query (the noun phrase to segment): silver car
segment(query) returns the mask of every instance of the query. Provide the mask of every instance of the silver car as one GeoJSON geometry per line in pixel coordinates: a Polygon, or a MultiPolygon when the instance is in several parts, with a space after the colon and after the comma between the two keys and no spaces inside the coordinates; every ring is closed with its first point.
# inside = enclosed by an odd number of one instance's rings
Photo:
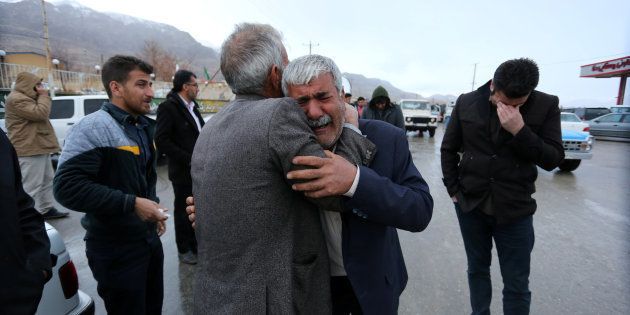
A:
{"type": "Polygon", "coordinates": [[[74,315],[79,314],[92,315],[95,311],[95,307],[93,299],[88,295],[79,289],[78,278],[75,267],[66,248],[63,240],[57,230],[46,222],[45,224],[46,229],[50,242],[50,249],[53,266],[52,270],[53,276],[46,284],[36,314],[48,315],[63,314],[70,314],[74,315]]]}
{"type": "Polygon", "coordinates": [[[605,137],[630,138],[630,113],[626,114],[618,113],[611,113],[588,121],[590,127],[590,131],[591,135],[605,137]]]}

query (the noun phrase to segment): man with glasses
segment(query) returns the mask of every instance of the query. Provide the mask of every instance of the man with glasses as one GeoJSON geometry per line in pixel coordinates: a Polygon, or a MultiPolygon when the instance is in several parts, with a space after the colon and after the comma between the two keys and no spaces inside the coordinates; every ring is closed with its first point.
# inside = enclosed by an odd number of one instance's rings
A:
{"type": "Polygon", "coordinates": [[[173,87],[165,101],[159,105],[157,112],[157,125],[155,137],[158,150],[168,156],[168,174],[173,186],[175,197],[174,203],[175,233],[179,259],[183,264],[197,264],[197,243],[194,231],[187,219],[185,198],[192,195],[192,180],[190,172],[192,152],[204,122],[199,110],[199,106],[195,101],[199,90],[195,74],[187,70],[179,70],[174,74],[173,87]]]}

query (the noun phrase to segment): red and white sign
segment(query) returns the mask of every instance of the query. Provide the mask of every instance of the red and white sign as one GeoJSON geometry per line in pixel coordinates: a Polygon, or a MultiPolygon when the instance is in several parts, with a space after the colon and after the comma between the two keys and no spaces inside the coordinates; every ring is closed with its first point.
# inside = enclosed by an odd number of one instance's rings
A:
{"type": "Polygon", "coordinates": [[[625,57],[607,61],[581,66],[581,70],[580,77],[609,77],[626,75],[626,76],[630,75],[630,56],[625,57]]]}

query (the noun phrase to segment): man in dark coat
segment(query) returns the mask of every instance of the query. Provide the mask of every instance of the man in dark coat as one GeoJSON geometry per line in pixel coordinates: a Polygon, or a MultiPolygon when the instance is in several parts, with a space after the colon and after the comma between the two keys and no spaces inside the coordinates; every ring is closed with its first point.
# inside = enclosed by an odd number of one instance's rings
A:
{"type": "Polygon", "coordinates": [[[199,111],[199,107],[195,100],[199,90],[195,75],[187,70],[180,70],[175,73],[173,81],[173,88],[164,102],[159,105],[157,112],[157,122],[155,138],[156,146],[161,153],[165,153],[168,158],[168,174],[173,186],[175,196],[174,205],[175,233],[178,252],[180,261],[187,264],[197,264],[197,243],[194,231],[189,223],[185,210],[185,198],[192,195],[192,179],[190,173],[192,153],[197,139],[204,124],[204,120],[199,111]]]}
{"type": "MultiPolygon", "coordinates": [[[[418,232],[426,228],[432,217],[433,202],[428,186],[414,164],[404,131],[384,122],[373,120],[359,120],[358,125],[361,133],[377,147],[370,165],[355,163],[349,167],[357,169],[354,180],[347,190],[343,190],[345,212],[320,211],[323,229],[327,240],[331,271],[331,293],[333,304],[333,314],[397,314],[400,295],[407,284],[407,272],[396,229],[418,232]]],[[[342,111],[343,101],[339,93],[341,86],[341,72],[330,58],[317,55],[309,55],[292,60],[283,73],[283,86],[285,94],[296,99],[309,120],[320,122],[339,115],[342,111]]],[[[344,156],[339,151],[340,141],[329,147],[336,153],[327,153],[332,158],[298,157],[292,161],[296,164],[318,168],[289,172],[290,178],[309,181],[294,185],[294,189],[305,192],[306,196],[316,198],[336,195],[332,189],[337,181],[346,176],[335,167],[335,163],[348,164],[338,155],[344,156]]],[[[315,132],[322,146],[332,139],[330,129],[317,128],[315,132]]]]}
{"type": "Polygon", "coordinates": [[[468,260],[468,275],[472,314],[489,314],[492,289],[490,277],[492,238],[495,242],[504,283],[503,296],[503,309],[505,314],[528,314],[531,300],[528,282],[531,252],[534,244],[533,215],[536,209],[536,202],[533,198],[538,167],[551,171],[562,161],[564,154],[561,138],[559,101],[557,97],[534,90],[538,83],[539,73],[537,65],[530,59],[517,59],[504,62],[496,71],[493,79],[475,91],[460,96],[452,113],[452,117],[444,136],[441,149],[441,158],[444,183],[454,202],[468,260]]]}
{"type": "Polygon", "coordinates": [[[400,106],[391,102],[389,95],[386,89],[379,85],[374,90],[368,107],[363,109],[362,118],[367,119],[381,120],[387,122],[404,130],[405,130],[405,126],[403,114],[400,106]]]}
{"type": "Polygon", "coordinates": [[[0,249],[0,314],[34,314],[41,298],[44,285],[51,275],[50,243],[45,229],[43,216],[34,208],[34,201],[23,189],[20,169],[18,160],[15,150],[4,133],[0,131],[0,249]]]}

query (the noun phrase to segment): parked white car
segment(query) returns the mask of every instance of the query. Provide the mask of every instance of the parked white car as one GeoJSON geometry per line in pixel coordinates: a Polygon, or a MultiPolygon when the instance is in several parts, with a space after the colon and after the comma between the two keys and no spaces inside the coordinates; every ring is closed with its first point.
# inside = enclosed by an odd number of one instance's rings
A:
{"type": "Polygon", "coordinates": [[[49,238],[51,247],[50,251],[53,264],[52,273],[52,277],[46,284],[36,314],[47,315],[53,315],[57,314],[72,315],[80,314],[83,315],[94,314],[95,308],[93,299],[88,295],[79,289],[78,278],[75,267],[66,248],[63,240],[57,230],[49,224],[45,223],[47,234],[49,238]]]}

